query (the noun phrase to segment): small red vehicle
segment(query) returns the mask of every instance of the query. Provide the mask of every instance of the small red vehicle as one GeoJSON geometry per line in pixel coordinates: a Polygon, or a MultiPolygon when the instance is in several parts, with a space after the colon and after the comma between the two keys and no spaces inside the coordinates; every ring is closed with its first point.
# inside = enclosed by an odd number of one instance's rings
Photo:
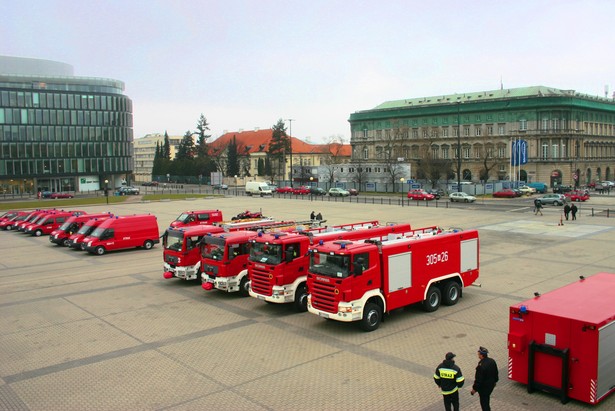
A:
{"type": "Polygon", "coordinates": [[[74,195],[70,193],[52,193],[49,198],[53,199],[68,198],[74,198],[74,195]]]}
{"type": "Polygon", "coordinates": [[[0,222],[11,219],[17,215],[18,215],[19,211],[15,210],[9,210],[0,216],[0,222]]]}
{"type": "Polygon", "coordinates": [[[52,232],[58,228],[65,222],[73,216],[83,214],[82,212],[59,211],[53,212],[46,215],[41,218],[34,223],[26,227],[25,232],[26,234],[30,234],[38,237],[44,235],[48,235],[52,232]]]}
{"type": "Polygon", "coordinates": [[[574,191],[572,192],[566,193],[565,196],[571,201],[579,202],[584,201],[582,202],[589,200],[590,196],[586,193],[582,191],[574,191]]]}
{"type": "Polygon", "coordinates": [[[410,190],[407,195],[407,199],[415,200],[430,201],[435,199],[435,196],[432,194],[430,194],[423,190],[419,189],[414,189],[416,190],[410,190]]]}
{"type": "Polygon", "coordinates": [[[295,195],[309,195],[311,191],[309,186],[300,186],[302,187],[294,188],[292,193],[295,195]]]}
{"type": "Polygon", "coordinates": [[[24,220],[29,214],[29,212],[19,211],[18,214],[11,218],[0,222],[0,229],[10,231],[14,229],[16,224],[17,224],[24,220]]]}
{"type": "Polygon", "coordinates": [[[517,197],[517,193],[511,189],[502,189],[504,190],[496,191],[491,195],[495,198],[513,198],[517,197]]]}
{"type": "Polygon", "coordinates": [[[293,192],[293,188],[289,186],[284,186],[286,187],[279,187],[275,189],[276,193],[285,194],[289,194],[293,192]]]}
{"type": "Polygon", "coordinates": [[[50,237],[49,238],[50,242],[55,244],[68,247],[71,243],[70,237],[79,231],[81,227],[93,218],[109,217],[113,215],[109,213],[96,213],[94,214],[85,214],[74,216],[72,216],[61,225],[50,233],[50,237]]]}
{"type": "Polygon", "coordinates": [[[170,223],[170,227],[174,227],[175,228],[192,226],[205,225],[210,225],[216,222],[220,222],[223,220],[223,216],[222,211],[218,210],[200,210],[198,211],[185,211],[180,214],[175,220],[170,223]]]}

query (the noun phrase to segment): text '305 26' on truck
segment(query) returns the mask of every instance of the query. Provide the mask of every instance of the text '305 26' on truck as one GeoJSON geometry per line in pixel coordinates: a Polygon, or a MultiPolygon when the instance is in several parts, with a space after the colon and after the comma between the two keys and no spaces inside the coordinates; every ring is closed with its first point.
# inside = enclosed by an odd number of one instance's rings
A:
{"type": "Polygon", "coordinates": [[[319,228],[305,232],[285,233],[260,233],[252,242],[248,266],[248,273],[250,281],[249,296],[271,303],[293,303],[296,309],[301,312],[307,310],[307,275],[309,264],[308,247],[316,243],[341,239],[360,239],[375,238],[390,233],[403,233],[411,230],[410,224],[392,224],[380,225],[378,221],[372,221],[319,228]]]}
{"type": "Polygon", "coordinates": [[[479,239],[477,230],[447,232],[433,226],[398,235],[387,235],[380,238],[360,241],[335,241],[313,246],[310,250],[310,268],[307,278],[307,284],[310,294],[308,298],[308,311],[324,318],[345,322],[357,321],[365,331],[372,331],[378,328],[383,318],[383,314],[416,303],[422,303],[423,310],[430,312],[437,310],[441,303],[454,306],[462,295],[462,288],[473,284],[479,276],[479,239]]]}

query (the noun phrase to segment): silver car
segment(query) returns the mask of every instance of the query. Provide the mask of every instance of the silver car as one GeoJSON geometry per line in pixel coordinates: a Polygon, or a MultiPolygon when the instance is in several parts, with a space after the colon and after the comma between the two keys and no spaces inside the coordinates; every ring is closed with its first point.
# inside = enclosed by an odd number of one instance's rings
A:
{"type": "Polygon", "coordinates": [[[451,202],[461,202],[470,203],[476,201],[476,197],[470,195],[464,192],[454,192],[449,194],[449,198],[451,202]]]}
{"type": "Polygon", "coordinates": [[[537,200],[543,205],[550,204],[548,205],[560,206],[564,205],[567,201],[567,199],[565,195],[561,194],[547,194],[543,196],[536,199],[537,200]]]}
{"type": "Polygon", "coordinates": [[[348,196],[350,195],[349,191],[345,190],[341,188],[330,188],[328,192],[329,196],[339,196],[343,197],[348,196]]]}

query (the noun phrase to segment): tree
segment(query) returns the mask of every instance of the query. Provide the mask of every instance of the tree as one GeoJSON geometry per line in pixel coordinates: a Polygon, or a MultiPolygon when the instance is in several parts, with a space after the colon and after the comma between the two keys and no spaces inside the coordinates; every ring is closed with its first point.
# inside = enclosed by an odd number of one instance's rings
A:
{"type": "Polygon", "coordinates": [[[193,159],[195,155],[195,150],[196,152],[194,141],[192,137],[193,133],[189,130],[185,132],[185,133],[179,145],[175,156],[175,160],[189,160],[193,159]]]}
{"type": "Polygon", "coordinates": [[[494,148],[492,143],[483,144],[480,155],[481,155],[482,167],[479,172],[479,177],[481,181],[487,182],[493,169],[497,167],[500,163],[497,158],[496,159],[493,152],[494,148]]]}
{"type": "Polygon", "coordinates": [[[385,164],[389,182],[394,186],[404,175],[404,167],[402,167],[401,162],[406,161],[403,150],[404,144],[409,135],[409,130],[405,127],[400,127],[397,120],[393,122],[393,128],[385,134],[383,141],[384,145],[382,151],[383,163],[385,164]]]}
{"type": "Polygon", "coordinates": [[[290,151],[290,139],[286,133],[285,122],[280,118],[275,126],[272,127],[272,137],[269,146],[268,157],[273,164],[273,166],[271,170],[272,174],[271,176],[273,180],[275,176],[273,174],[275,169],[277,171],[276,175],[280,175],[284,178],[285,169],[286,153],[290,151]]]}
{"type": "Polygon", "coordinates": [[[259,158],[258,160],[257,167],[257,172],[259,176],[263,176],[266,175],[265,166],[265,162],[263,158],[259,158]]]}
{"type": "Polygon", "coordinates": [[[440,159],[435,156],[431,146],[429,145],[423,145],[421,148],[420,158],[416,161],[417,165],[417,177],[420,179],[425,179],[429,181],[434,188],[443,176],[448,179],[452,173],[452,160],[448,159],[440,159]]]}
{"type": "Polygon", "coordinates": [[[345,159],[343,155],[344,139],[342,136],[330,137],[329,141],[325,146],[326,154],[321,157],[321,164],[324,170],[325,180],[332,184],[338,177],[339,171],[339,165],[343,163],[345,159]]]}
{"type": "Polygon", "coordinates": [[[234,136],[232,140],[227,147],[227,160],[226,175],[230,177],[231,176],[239,175],[239,164],[237,148],[236,137],[234,136]]]}
{"type": "Polygon", "coordinates": [[[169,137],[167,131],[165,131],[164,140],[164,144],[162,148],[161,146],[161,158],[168,160],[171,160],[171,153],[170,142],[169,137]]]}
{"type": "Polygon", "coordinates": [[[196,155],[202,158],[207,157],[208,153],[208,147],[207,140],[212,136],[206,133],[209,131],[208,123],[204,115],[201,114],[196,127],[197,130],[194,134],[198,135],[196,145],[196,155]]]}

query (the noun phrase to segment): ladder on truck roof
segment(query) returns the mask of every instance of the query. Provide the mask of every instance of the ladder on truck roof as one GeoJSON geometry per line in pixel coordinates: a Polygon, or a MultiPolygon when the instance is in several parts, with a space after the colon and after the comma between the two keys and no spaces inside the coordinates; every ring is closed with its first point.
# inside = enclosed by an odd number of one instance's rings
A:
{"type": "Polygon", "coordinates": [[[227,232],[232,230],[241,229],[249,229],[253,227],[260,226],[269,223],[274,223],[276,222],[273,218],[267,217],[259,218],[237,221],[238,220],[220,222],[214,224],[222,228],[227,232]]]}

